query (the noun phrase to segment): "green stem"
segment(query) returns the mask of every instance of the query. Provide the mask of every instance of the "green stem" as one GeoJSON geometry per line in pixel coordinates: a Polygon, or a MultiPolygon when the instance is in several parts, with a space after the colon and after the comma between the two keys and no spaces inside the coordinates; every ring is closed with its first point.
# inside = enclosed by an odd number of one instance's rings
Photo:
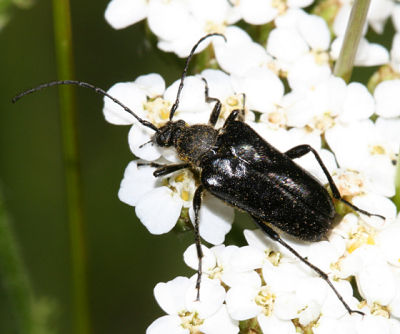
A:
{"type": "MultiPolygon", "coordinates": [[[[66,182],[68,213],[70,236],[73,283],[73,310],[76,329],[73,331],[77,334],[87,334],[91,333],[90,326],[90,320],[88,306],[87,287],[86,264],[83,211],[81,185],[81,179],[79,169],[78,141],[74,87],[70,86],[60,87],[60,107],[66,182]]],[[[73,79],[74,73],[72,43],[72,35],[69,0],[53,0],[53,7],[56,53],[59,79],[73,79]]]]}
{"type": "Polygon", "coordinates": [[[400,210],[400,151],[398,156],[397,163],[397,164],[395,180],[395,195],[393,198],[393,200],[396,206],[398,213],[400,210]]]}
{"type": "Polygon", "coordinates": [[[11,303],[11,309],[10,314],[13,314],[17,323],[19,333],[24,334],[33,334],[36,328],[35,324],[33,306],[34,308],[33,293],[21,256],[2,202],[2,198],[0,198],[0,264],[1,282],[5,288],[11,303]]]}
{"type": "Polygon", "coordinates": [[[364,25],[367,15],[370,3],[370,0],[355,0],[354,3],[346,30],[342,47],[339,57],[335,65],[334,71],[334,75],[343,78],[347,83],[350,80],[352,72],[354,66],[354,62],[360,39],[361,39],[364,25]]]}

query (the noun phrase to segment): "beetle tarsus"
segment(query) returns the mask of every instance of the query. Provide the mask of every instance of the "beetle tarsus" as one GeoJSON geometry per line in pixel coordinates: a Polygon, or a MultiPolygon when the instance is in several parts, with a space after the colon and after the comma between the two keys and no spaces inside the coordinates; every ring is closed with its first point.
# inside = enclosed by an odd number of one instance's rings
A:
{"type": "Polygon", "coordinates": [[[312,269],[327,283],[343,305],[349,313],[358,313],[363,315],[362,311],[356,311],[351,309],[329,279],[328,275],[320,269],[311,263],[303,257],[294,249],[281,238],[278,233],[266,224],[266,223],[255,217],[252,217],[258,226],[273,240],[277,242],[287,249],[300,260],[305,264],[312,269]]]}

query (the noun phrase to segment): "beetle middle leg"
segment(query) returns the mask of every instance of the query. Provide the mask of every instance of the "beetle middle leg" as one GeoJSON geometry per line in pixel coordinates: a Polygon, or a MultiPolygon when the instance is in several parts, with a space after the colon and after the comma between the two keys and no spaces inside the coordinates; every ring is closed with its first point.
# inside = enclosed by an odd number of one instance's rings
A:
{"type": "Polygon", "coordinates": [[[153,163],[139,163],[136,165],[141,166],[146,166],[155,167],[156,169],[153,174],[155,177],[159,177],[167,175],[176,171],[190,167],[189,163],[174,164],[164,165],[151,162],[153,163]]]}
{"type": "Polygon", "coordinates": [[[342,197],[340,193],[329,172],[323,162],[316,150],[309,145],[301,145],[294,147],[283,154],[287,155],[291,159],[299,158],[310,152],[312,152],[315,158],[322,169],[324,173],[328,180],[330,187],[332,191],[332,194],[335,199],[339,200],[354,210],[364,214],[368,216],[375,216],[384,219],[386,218],[377,214],[373,214],[361,209],[344,199],[342,197]]]}
{"type": "Polygon", "coordinates": [[[300,260],[309,267],[313,270],[324,280],[325,280],[349,313],[356,313],[364,315],[364,313],[356,310],[352,310],[348,304],[344,300],[340,293],[337,290],[329,279],[327,274],[317,267],[311,263],[305,258],[303,257],[294,249],[282,239],[278,233],[261,220],[253,216],[252,217],[258,226],[273,240],[277,242],[287,249],[300,260]]]}

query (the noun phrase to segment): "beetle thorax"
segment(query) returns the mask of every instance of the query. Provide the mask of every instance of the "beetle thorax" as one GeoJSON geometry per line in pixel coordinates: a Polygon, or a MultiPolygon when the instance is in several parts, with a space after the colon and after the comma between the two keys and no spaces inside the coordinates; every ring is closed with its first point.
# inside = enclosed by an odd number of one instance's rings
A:
{"type": "Polygon", "coordinates": [[[218,133],[218,131],[212,127],[208,125],[201,124],[189,126],[183,121],[178,121],[174,122],[169,122],[158,130],[154,138],[155,142],[160,146],[174,146],[177,151],[179,158],[183,161],[198,165],[199,158],[208,152],[214,147],[218,133]]]}

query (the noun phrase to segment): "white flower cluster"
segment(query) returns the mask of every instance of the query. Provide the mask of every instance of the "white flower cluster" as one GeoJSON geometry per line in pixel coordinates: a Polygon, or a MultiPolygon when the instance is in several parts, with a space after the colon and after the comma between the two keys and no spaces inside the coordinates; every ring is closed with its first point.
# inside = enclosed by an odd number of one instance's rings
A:
{"type": "MultiPolygon", "coordinates": [[[[116,29],[122,28],[146,18],[151,31],[158,37],[158,48],[185,57],[199,38],[211,32],[224,33],[226,41],[217,36],[207,39],[196,51],[201,51],[211,43],[220,70],[208,69],[186,79],[174,120],[182,119],[189,124],[207,123],[214,103],[206,103],[204,77],[209,85],[209,95],[222,101],[222,110],[217,125],[218,129],[232,110],[245,108],[245,121],[267,141],[283,152],[299,144],[309,144],[318,152],[335,181],[342,196],[361,209],[384,216],[386,220],[348,212],[325,241],[309,244],[284,239],[302,255],[325,272],[350,307],[365,312],[365,316],[348,314],[343,305],[325,282],[284,248],[270,241],[259,231],[244,231],[248,246],[222,246],[234,217],[233,209],[209,194],[205,194],[200,212],[200,236],[215,246],[210,249],[203,247],[204,254],[200,301],[196,300],[196,275],[191,278],[178,277],[168,283],[159,283],[155,289],[155,298],[167,315],[156,320],[147,330],[147,334],[170,333],[236,333],[252,329],[266,333],[295,333],[299,331],[310,333],[400,333],[400,216],[396,217],[396,207],[390,199],[395,193],[394,181],[400,143],[400,79],[380,80],[372,95],[363,83],[352,82],[348,84],[332,74],[332,62],[338,57],[351,7],[348,0],[337,5],[334,19],[330,28],[321,17],[309,14],[302,9],[312,4],[312,0],[244,0],[238,1],[216,0],[112,0],[106,11],[106,19],[116,29]],[[256,25],[271,24],[266,46],[252,40],[245,30],[234,25],[241,20],[256,25]],[[351,280],[360,296],[355,299],[351,280]],[[331,30],[336,37],[331,41],[331,30]]],[[[199,180],[188,168],[155,179],[152,164],[168,164],[180,162],[174,149],[161,148],[150,141],[154,132],[138,123],[136,119],[110,100],[105,99],[104,116],[112,124],[131,125],[128,141],[133,154],[139,158],[127,166],[119,193],[119,199],[136,208],[136,215],[152,234],[168,233],[181,217],[194,221],[192,202],[199,180]]],[[[159,127],[167,123],[178,90],[179,80],[167,87],[162,77],[156,73],[138,77],[134,82],[117,83],[107,92],[134,111],[137,115],[159,127]]],[[[390,53],[381,45],[362,39],[356,58],[356,65],[364,66],[381,65],[389,66],[395,77],[400,78],[400,5],[391,0],[373,0],[367,21],[376,32],[381,32],[388,18],[392,18],[396,31],[390,53]]],[[[307,155],[295,161],[317,177],[324,185],[328,181],[312,155],[307,155]]],[[[184,254],[185,262],[195,270],[198,265],[195,249],[192,245],[184,254]]]]}

